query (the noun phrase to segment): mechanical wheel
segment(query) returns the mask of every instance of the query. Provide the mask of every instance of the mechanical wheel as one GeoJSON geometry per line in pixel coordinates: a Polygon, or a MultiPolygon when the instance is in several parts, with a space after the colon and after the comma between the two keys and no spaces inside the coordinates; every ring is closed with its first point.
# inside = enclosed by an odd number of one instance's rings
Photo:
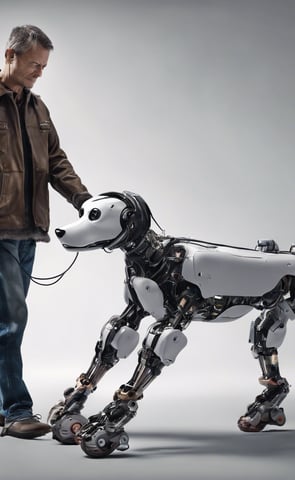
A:
{"type": "Polygon", "coordinates": [[[80,443],[76,435],[83,425],[89,420],[80,414],[66,414],[60,419],[52,426],[53,438],[64,444],[75,444],[80,443]]]}
{"type": "Polygon", "coordinates": [[[267,424],[268,423],[264,422],[261,421],[256,425],[255,426],[251,424],[251,423],[247,421],[247,417],[242,415],[238,421],[238,426],[241,431],[246,432],[258,432],[262,431],[267,424]]]}
{"type": "Polygon", "coordinates": [[[283,408],[274,407],[270,412],[270,416],[271,424],[274,424],[280,427],[284,425],[286,421],[286,419],[283,408]]]}
{"type": "Polygon", "coordinates": [[[91,437],[87,437],[81,438],[80,445],[82,449],[89,457],[98,458],[106,457],[110,455],[115,449],[122,451],[127,450],[130,446],[128,444],[129,438],[125,431],[110,433],[102,429],[98,429],[91,437]]]}

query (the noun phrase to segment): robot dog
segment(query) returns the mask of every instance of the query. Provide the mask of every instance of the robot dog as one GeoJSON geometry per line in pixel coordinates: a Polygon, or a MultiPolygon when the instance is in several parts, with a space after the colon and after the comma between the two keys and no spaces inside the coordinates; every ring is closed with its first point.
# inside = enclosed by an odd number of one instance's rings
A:
{"type": "Polygon", "coordinates": [[[251,323],[250,338],[253,354],[259,361],[262,372],[260,382],[265,388],[238,421],[239,428],[246,432],[259,432],[267,425],[282,426],[285,422],[284,410],[280,406],[290,390],[287,380],[280,375],[277,349],[282,345],[286,331],[287,321],[295,318],[295,251],[280,252],[274,240],[259,241],[255,249],[240,248],[183,238],[175,238],[156,233],[150,229],[152,214],[147,204],[139,195],[127,191],[105,193],[87,200],[82,207],[79,220],[55,231],[64,248],[74,251],[101,249],[109,251],[119,248],[124,252],[126,263],[125,297],[127,306],[119,316],[113,316],[104,326],[95,348],[95,354],[87,372],[80,375],[74,387],[64,391],[64,399],[52,407],[48,419],[52,427],[54,438],[64,444],[78,443],[89,457],[106,457],[115,450],[127,451],[129,438],[123,427],[136,415],[139,400],[143,398],[144,391],[160,374],[163,368],[172,364],[187,342],[184,331],[192,321],[220,322],[236,320],[255,308],[259,313],[257,319],[251,323]],[[130,380],[119,387],[110,403],[99,413],[87,419],[80,413],[89,394],[94,391],[105,373],[122,358],[126,358],[137,346],[139,338],[138,330],[141,320],[149,314],[155,320],[150,327],[138,355],[138,363],[130,380]]]}

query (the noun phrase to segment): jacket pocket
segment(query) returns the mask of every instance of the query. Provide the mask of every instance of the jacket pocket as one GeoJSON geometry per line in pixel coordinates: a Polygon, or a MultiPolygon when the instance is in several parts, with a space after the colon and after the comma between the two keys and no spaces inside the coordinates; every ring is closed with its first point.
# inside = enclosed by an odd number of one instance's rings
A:
{"type": "Polygon", "coordinates": [[[0,218],[1,228],[12,228],[19,226],[19,222],[22,221],[24,212],[23,189],[22,187],[23,183],[23,172],[0,172],[0,186],[1,190],[0,199],[0,218]],[[9,224],[14,218],[13,222],[17,221],[17,224],[9,224]],[[5,221],[7,223],[6,227],[4,226],[5,221]]]}

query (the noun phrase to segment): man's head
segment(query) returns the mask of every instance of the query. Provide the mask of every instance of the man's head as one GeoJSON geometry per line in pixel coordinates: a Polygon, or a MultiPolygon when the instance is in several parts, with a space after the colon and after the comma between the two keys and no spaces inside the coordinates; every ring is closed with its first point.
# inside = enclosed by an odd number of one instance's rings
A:
{"type": "Polygon", "coordinates": [[[53,45],[51,41],[43,31],[39,28],[35,26],[31,25],[26,25],[13,28],[7,43],[6,48],[13,50],[15,54],[22,54],[26,52],[30,49],[38,44],[43,48],[49,51],[53,49],[53,45]]]}
{"type": "Polygon", "coordinates": [[[54,48],[51,41],[41,29],[35,26],[29,25],[14,27],[6,44],[5,59],[5,65],[2,80],[11,88],[16,91],[21,91],[24,87],[32,88],[37,78],[42,75],[42,71],[46,67],[48,60],[50,51],[54,48]]]}

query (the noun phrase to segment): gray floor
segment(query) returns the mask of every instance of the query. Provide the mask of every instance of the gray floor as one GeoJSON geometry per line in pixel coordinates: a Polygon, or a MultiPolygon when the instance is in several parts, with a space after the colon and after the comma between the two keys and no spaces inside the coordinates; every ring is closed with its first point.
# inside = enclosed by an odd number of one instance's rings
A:
{"type": "Polygon", "coordinates": [[[133,426],[127,429],[130,437],[130,449],[125,452],[113,453],[110,457],[102,459],[93,459],[86,456],[79,446],[67,446],[59,444],[48,435],[40,439],[26,441],[7,437],[0,438],[1,478],[5,480],[15,479],[30,480],[80,479],[89,480],[103,478],[103,480],[114,479],[133,480],[141,478],[145,480],[154,478],[158,480],[171,479],[203,480],[210,479],[273,480],[281,477],[285,480],[294,479],[295,463],[295,417],[289,419],[285,426],[280,429],[270,428],[257,434],[246,434],[239,431],[235,425],[237,405],[233,399],[223,399],[223,403],[219,403],[218,411],[212,409],[214,398],[202,399],[203,410],[196,410],[192,418],[188,413],[192,407],[186,400],[177,411],[177,416],[172,408],[176,402],[167,402],[167,408],[162,408],[155,416],[156,406],[152,401],[147,402],[145,414],[136,418],[133,426]]]}
{"type": "Polygon", "coordinates": [[[59,445],[53,441],[49,437],[32,441],[23,441],[11,438],[1,439],[1,478],[7,480],[20,478],[24,480],[42,479],[46,480],[63,479],[128,479],[189,479],[273,479],[281,477],[285,480],[294,479],[294,456],[295,430],[269,431],[255,435],[247,434],[243,435],[238,432],[208,432],[162,431],[150,430],[132,433],[132,448],[128,452],[115,454],[105,459],[91,459],[85,456],[79,447],[59,445]]]}

